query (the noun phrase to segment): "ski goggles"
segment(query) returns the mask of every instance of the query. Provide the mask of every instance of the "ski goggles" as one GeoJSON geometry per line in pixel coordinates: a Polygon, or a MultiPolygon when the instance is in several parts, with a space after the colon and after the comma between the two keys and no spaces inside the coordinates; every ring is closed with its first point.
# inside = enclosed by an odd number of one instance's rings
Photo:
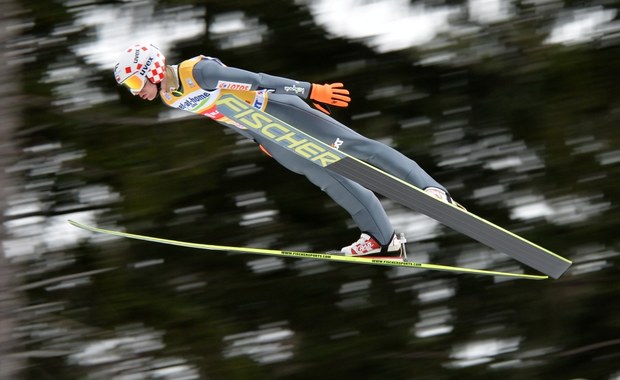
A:
{"type": "Polygon", "coordinates": [[[140,92],[144,86],[146,81],[146,78],[142,76],[137,73],[135,73],[129,77],[122,82],[121,84],[129,89],[131,93],[135,95],[136,94],[140,92]]]}

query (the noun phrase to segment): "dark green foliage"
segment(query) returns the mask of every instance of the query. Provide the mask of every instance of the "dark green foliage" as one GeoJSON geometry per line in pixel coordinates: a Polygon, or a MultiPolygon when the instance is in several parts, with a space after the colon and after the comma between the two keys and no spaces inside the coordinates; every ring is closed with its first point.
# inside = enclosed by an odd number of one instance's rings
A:
{"type": "MultiPolygon", "coordinates": [[[[60,290],[38,287],[27,291],[29,306],[60,302],[64,306],[43,316],[24,315],[23,326],[45,323],[49,331],[62,327],[65,335],[40,338],[24,335],[27,350],[60,352],[55,358],[32,358],[23,378],[44,379],[103,378],[106,368],[116,375],[132,372],[122,366],[142,362],[144,372],[159,359],[179,358],[204,379],[528,379],[611,378],[618,375],[617,359],[620,318],[617,260],[619,139],[618,66],[620,51],[617,39],[569,47],[541,44],[554,18],[520,3],[516,19],[485,26],[478,34],[449,38],[451,44],[435,49],[459,57],[446,64],[420,65],[429,50],[415,49],[378,54],[361,42],[330,36],[297,1],[156,1],[155,12],[164,13],[176,8],[206,6],[204,21],[209,26],[222,14],[241,11],[267,28],[261,43],[223,50],[211,34],[181,41],[168,52],[169,60],[176,61],[201,54],[219,57],[228,65],[313,82],[343,81],[354,98],[349,109],[334,110],[333,116],[372,138],[387,139],[399,150],[412,157],[453,191],[454,197],[476,213],[568,257],[583,271],[589,263],[600,270],[569,273],[559,281],[536,282],[514,281],[494,283],[493,279],[424,272],[397,273],[386,269],[291,260],[270,263],[262,257],[208,253],[134,241],[90,241],[73,248],[47,252],[23,268],[26,283],[98,269],[111,269],[88,278],[88,283],[60,290]],[[119,354],[117,361],[88,365],[73,359],[87,344],[144,331],[161,333],[161,347],[150,351],[119,354]],[[232,344],[260,331],[291,332],[274,344],[287,345],[291,358],[273,363],[260,363],[260,354],[229,355],[232,344]],[[520,220],[510,213],[528,196],[543,198],[556,212],[555,216],[520,220]],[[486,40],[498,43],[487,57],[473,58],[473,51],[486,40]],[[483,353],[468,357],[461,348],[472,342],[485,343],[483,353]],[[443,334],[422,334],[428,327],[448,328],[443,334]],[[384,88],[397,88],[391,96],[375,96],[384,88]],[[466,359],[486,359],[460,367],[466,359]]],[[[94,39],[85,28],[38,45],[22,68],[22,125],[17,137],[23,148],[59,143],[57,148],[23,153],[33,166],[20,172],[24,186],[34,186],[45,200],[42,216],[49,219],[74,209],[99,210],[97,224],[120,225],[132,232],[194,242],[323,250],[338,248],[358,238],[345,213],[302,177],[289,172],[209,119],[158,120],[163,105],[137,100],[115,84],[109,67],[103,70],[74,55],[72,46],[94,39]],[[77,66],[80,80],[114,99],[73,110],[63,104],[55,82],[45,80],[51,67],[77,66]],[[100,203],[79,194],[94,185],[119,195],[100,203]],[[62,161],[59,171],[36,171],[69,152],[81,152],[78,158],[62,161]],[[269,221],[253,224],[250,215],[269,211],[269,221]],[[265,198],[247,205],[239,200],[265,198]]],[[[42,38],[72,21],[76,14],[69,2],[19,1],[34,26],[23,31],[23,38],[42,38]]],[[[411,243],[411,253],[446,265],[486,250],[446,229],[439,237],[411,243]]],[[[491,253],[501,266],[519,267],[499,253],[491,253]]],[[[112,2],[92,2],[95,8],[112,2]]],[[[393,205],[392,214],[405,212],[393,205]]]]}

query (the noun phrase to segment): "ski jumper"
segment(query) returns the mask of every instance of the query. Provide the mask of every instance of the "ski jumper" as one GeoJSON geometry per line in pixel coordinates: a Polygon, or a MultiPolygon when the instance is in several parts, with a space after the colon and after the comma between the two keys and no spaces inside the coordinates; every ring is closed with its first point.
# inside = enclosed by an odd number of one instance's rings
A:
{"type": "Polygon", "coordinates": [[[242,127],[218,112],[215,101],[224,94],[232,93],[252,105],[328,144],[410,183],[419,188],[435,187],[447,191],[415,162],[389,146],[363,136],[325,114],[312,108],[305,100],[310,96],[311,84],[261,73],[256,73],[226,66],[216,58],[198,56],[171,67],[178,74],[179,88],[173,92],[160,91],[162,101],[168,106],[207,116],[262,145],[276,161],[291,171],[303,175],[331,197],[334,201],[348,212],[361,231],[370,234],[382,245],[389,244],[395,230],[376,195],[357,183],[305,159],[270,141],[254,131],[242,127]]]}

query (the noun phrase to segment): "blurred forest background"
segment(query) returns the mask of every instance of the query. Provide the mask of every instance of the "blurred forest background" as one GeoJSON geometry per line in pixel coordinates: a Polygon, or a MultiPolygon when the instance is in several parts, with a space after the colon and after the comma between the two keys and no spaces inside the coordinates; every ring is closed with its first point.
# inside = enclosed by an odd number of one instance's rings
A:
{"type": "MultiPolygon", "coordinates": [[[[620,91],[620,41],[619,2],[606,0],[270,0],[165,0],[119,1],[75,0],[2,0],[0,204],[2,208],[2,253],[0,257],[0,379],[512,379],[620,379],[620,312],[619,251],[620,91]],[[575,261],[560,280],[532,281],[200,251],[90,234],[67,225],[67,219],[154,236],[202,243],[319,251],[338,248],[358,238],[348,215],[302,177],[286,171],[246,141],[212,121],[164,109],[160,102],[144,103],[115,84],[111,67],[119,51],[136,41],[152,41],[166,52],[169,64],[201,54],[218,57],[228,65],[316,83],[343,81],[353,96],[351,107],[332,113],[338,120],[411,156],[451,190],[455,198],[473,212],[575,261]]],[[[388,200],[382,199],[399,231],[407,232],[410,253],[416,261],[502,270],[533,272],[517,263],[388,200]]]]}

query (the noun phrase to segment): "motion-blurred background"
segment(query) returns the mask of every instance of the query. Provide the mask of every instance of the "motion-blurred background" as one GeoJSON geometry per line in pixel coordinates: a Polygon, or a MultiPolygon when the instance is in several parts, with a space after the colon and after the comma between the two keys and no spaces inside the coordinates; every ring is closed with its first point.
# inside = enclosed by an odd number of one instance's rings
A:
{"type": "MultiPolygon", "coordinates": [[[[617,1],[505,0],[244,0],[184,1],[2,0],[0,94],[2,250],[0,257],[0,379],[14,379],[620,379],[619,223],[620,119],[620,26],[617,1]],[[89,234],[66,224],[68,218],[109,228],[191,242],[318,251],[339,248],[357,239],[358,233],[346,213],[302,177],[288,172],[247,142],[214,122],[136,99],[115,83],[111,69],[118,52],[136,41],[151,41],[166,52],[170,64],[201,54],[218,57],[228,65],[311,82],[344,82],[354,97],[349,109],[333,110],[334,117],[365,135],[386,142],[419,162],[471,211],[575,261],[561,280],[529,281],[201,251],[89,234]]],[[[408,234],[410,255],[417,261],[531,273],[516,262],[388,200],[383,200],[398,230],[408,234]]]]}

